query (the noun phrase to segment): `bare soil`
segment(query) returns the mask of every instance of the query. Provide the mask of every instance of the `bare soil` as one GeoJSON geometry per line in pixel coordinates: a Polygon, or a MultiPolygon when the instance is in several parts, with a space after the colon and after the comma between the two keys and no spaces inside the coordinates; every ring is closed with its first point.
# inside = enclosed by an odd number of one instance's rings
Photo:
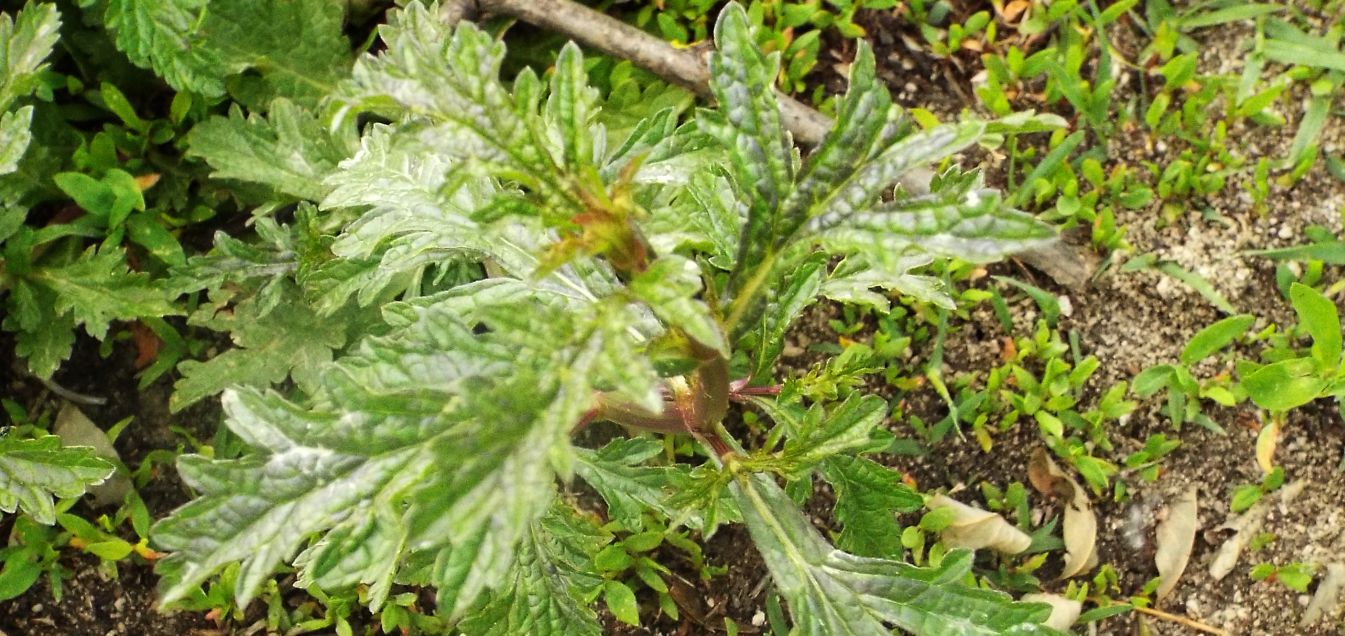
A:
{"type": "MultiPolygon", "coordinates": [[[[221,633],[201,616],[184,613],[165,615],[156,611],[156,581],[150,564],[136,556],[117,564],[115,577],[108,574],[95,557],[67,549],[59,563],[64,570],[59,601],[53,594],[49,578],[44,576],[25,594],[0,604],[0,633],[9,636],[204,636],[221,633]]],[[[134,347],[125,341],[113,347],[110,357],[99,356],[98,343],[82,338],[74,354],[53,379],[61,388],[106,401],[101,405],[80,404],[80,408],[91,420],[105,428],[131,415],[135,418],[115,444],[122,461],[133,468],[155,449],[176,449],[185,439],[169,427],[177,427],[208,443],[218,423],[218,407],[207,403],[170,416],[168,406],[172,377],[161,378],[144,391],[137,391],[134,347]]],[[[26,407],[29,413],[56,412],[60,398],[23,371],[23,362],[13,360],[5,369],[4,396],[26,407]]],[[[171,466],[161,466],[140,493],[153,518],[160,518],[190,497],[171,466]]],[[[72,512],[90,519],[113,510],[96,510],[81,502],[72,512]]],[[[0,536],[8,536],[14,515],[0,515],[0,536]]],[[[13,351],[13,342],[4,337],[3,351],[13,351]]],[[[128,531],[121,537],[133,543],[139,540],[128,531]]]]}

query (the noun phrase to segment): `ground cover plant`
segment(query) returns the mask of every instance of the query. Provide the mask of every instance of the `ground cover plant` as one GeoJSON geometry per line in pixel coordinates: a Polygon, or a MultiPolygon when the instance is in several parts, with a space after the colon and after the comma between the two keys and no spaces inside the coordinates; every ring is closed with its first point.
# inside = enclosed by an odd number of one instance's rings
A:
{"type": "Polygon", "coordinates": [[[6,3],[1,27],[0,296],[4,305],[0,406],[0,629],[20,633],[796,633],[1331,632],[1340,625],[1342,446],[1341,233],[1340,3],[1163,2],[585,1],[660,38],[634,54],[592,35],[614,27],[567,1],[512,2],[91,1],[6,3]],[[693,59],[707,74],[642,70],[622,55],[693,59]]]}
{"type": "Polygon", "coordinates": [[[370,207],[336,236],[326,268],[362,268],[330,302],[338,310],[350,299],[402,298],[378,307],[388,324],[321,372],[296,403],[266,391],[226,391],[223,398],[229,429],[262,454],[227,461],[183,456],[178,470],[203,496],[155,526],[155,539],[172,554],[160,563],[164,604],[181,599],[227,564],[241,562],[234,592],[240,606],[316,532],[323,536],[297,557],[302,579],[327,589],[366,583],[376,611],[396,582],[435,586],[440,612],[470,632],[597,633],[597,616],[583,606],[597,591],[625,619],[628,590],[619,581],[597,581],[585,563],[604,542],[597,529],[557,498],[556,480],[582,478],[632,525],[647,512],[710,535],[723,520],[743,520],[774,574],[798,629],[812,633],[904,627],[929,633],[1039,631],[1048,611],[964,585],[970,555],[952,552],[931,569],[833,551],[770,475],[803,478],[818,469],[854,481],[839,459],[867,446],[884,408],[857,395],[830,405],[760,397],[779,430],[766,448],[744,447],[723,425],[731,401],[773,392],[770,371],[790,322],[820,294],[840,299],[878,287],[904,289],[939,303],[941,290],[910,271],[939,255],[985,260],[1053,238],[1050,228],[1006,207],[971,174],[949,172],[929,195],[882,201],[882,194],[906,169],[945,158],[975,142],[992,124],[972,121],[917,132],[874,81],[871,55],[861,50],[836,128],[805,164],[798,161],[770,90],[779,60],[756,50],[743,9],[731,4],[719,17],[710,74],[719,106],[680,126],[673,112],[659,112],[607,147],[598,97],[587,85],[578,48],[563,48],[547,86],[526,70],[507,89],[496,76],[504,50],[469,23],[449,32],[422,5],[410,4],[379,31],[388,50],[359,60],[339,99],[346,118],[370,110],[395,123],[369,126],[357,152],[326,176],[321,208],[370,207]],[[645,465],[650,447],[622,439],[594,452],[573,448],[568,435],[596,420],[634,429],[690,434],[705,457],[645,465]],[[408,273],[431,285],[453,267],[485,267],[479,281],[405,292],[408,273]]]}

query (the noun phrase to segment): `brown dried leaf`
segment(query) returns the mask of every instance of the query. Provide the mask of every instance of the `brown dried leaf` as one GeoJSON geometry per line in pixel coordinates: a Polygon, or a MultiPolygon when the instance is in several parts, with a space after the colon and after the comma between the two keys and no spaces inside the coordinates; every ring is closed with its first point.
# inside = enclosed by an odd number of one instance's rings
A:
{"type": "Polygon", "coordinates": [[[1031,537],[1008,522],[1002,516],[960,502],[943,495],[936,495],[927,504],[929,509],[949,508],[957,512],[953,523],[939,533],[942,541],[948,548],[967,548],[973,550],[987,548],[1003,554],[1017,554],[1026,550],[1031,544],[1031,537]]]}
{"type": "Polygon", "coordinates": [[[1051,614],[1044,624],[1057,630],[1068,632],[1080,615],[1082,610],[1082,602],[1056,594],[1034,593],[1022,595],[1020,600],[1024,602],[1041,603],[1049,605],[1051,609],[1051,614]]]}
{"type": "Polygon", "coordinates": [[[1031,5],[1027,0],[1013,0],[1006,4],[1000,15],[1006,23],[1012,23],[1031,5]]]}
{"type": "Polygon", "coordinates": [[[1335,616],[1339,610],[1341,592],[1345,587],[1345,563],[1327,563],[1326,573],[1319,583],[1316,591],[1305,611],[1300,623],[1300,627],[1306,627],[1318,621],[1324,616],[1335,616]]]}
{"type": "Polygon", "coordinates": [[[1067,483],[1063,480],[1063,476],[1052,460],[1046,453],[1044,449],[1038,448],[1033,453],[1030,458],[1027,469],[1027,474],[1029,482],[1038,492],[1049,497],[1056,497],[1067,496],[1072,493],[1057,490],[1058,487],[1066,487],[1067,483]]]}
{"type": "Polygon", "coordinates": [[[1091,503],[1085,490],[1072,477],[1064,473],[1044,449],[1037,448],[1028,462],[1028,479],[1036,489],[1044,494],[1063,499],[1066,503],[1062,531],[1066,552],[1066,560],[1059,578],[1069,578],[1092,569],[1097,564],[1097,519],[1091,508],[1091,503]]]}
{"type": "Polygon", "coordinates": [[[1263,499],[1234,520],[1225,523],[1223,527],[1234,529],[1236,533],[1222,544],[1209,565],[1209,576],[1217,581],[1225,577],[1234,569],[1242,551],[1254,536],[1259,534],[1270,507],[1267,501],[1263,499]]]}
{"type": "Polygon", "coordinates": [[[1257,462],[1264,474],[1268,474],[1273,471],[1273,456],[1277,447],[1280,430],[1280,423],[1276,418],[1264,426],[1258,434],[1255,446],[1255,454],[1257,462]]]}
{"type": "Polygon", "coordinates": [[[1167,516],[1157,527],[1155,562],[1159,573],[1160,583],[1156,593],[1156,597],[1160,602],[1174,589],[1189,561],[1194,543],[1196,533],[1199,527],[1197,489],[1193,484],[1169,506],[1167,516]]]}
{"type": "MultiPolygon", "coordinates": [[[[1263,497],[1258,503],[1240,515],[1225,522],[1220,528],[1236,530],[1235,534],[1222,544],[1209,566],[1209,572],[1212,578],[1217,581],[1228,575],[1235,567],[1242,551],[1255,536],[1259,535],[1272,503],[1268,497],[1263,497]]],[[[1281,487],[1279,499],[1282,506],[1288,506],[1309,484],[1304,480],[1298,480],[1281,487]]]]}
{"type": "MultiPolygon", "coordinates": [[[[52,432],[61,438],[63,446],[91,446],[97,456],[118,462],[121,458],[104,431],[93,422],[74,404],[65,401],[57,414],[52,432]]],[[[133,487],[130,478],[124,472],[119,471],[100,484],[88,487],[87,491],[92,497],[92,504],[97,507],[120,504],[133,487]]]]}

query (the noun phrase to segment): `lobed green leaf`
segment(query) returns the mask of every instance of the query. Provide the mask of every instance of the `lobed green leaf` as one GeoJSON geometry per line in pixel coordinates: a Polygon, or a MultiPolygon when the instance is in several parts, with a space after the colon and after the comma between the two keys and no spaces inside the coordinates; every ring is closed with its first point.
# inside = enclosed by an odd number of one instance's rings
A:
{"type": "Polygon", "coordinates": [[[924,508],[923,498],[903,482],[900,473],[866,458],[840,455],[828,459],[821,467],[821,474],[831,484],[837,498],[832,513],[843,528],[837,538],[837,548],[859,556],[900,559],[905,552],[901,542],[901,528],[895,516],[899,513],[911,513],[924,508]]]}
{"type": "Polygon", "coordinates": [[[293,102],[282,98],[272,103],[267,117],[253,114],[245,118],[238,107],[234,106],[227,117],[213,117],[196,125],[187,137],[188,155],[202,158],[215,169],[211,177],[235,180],[263,185],[284,196],[320,202],[332,188],[322,180],[334,171],[338,163],[354,153],[354,145],[345,128],[333,135],[313,116],[293,102]]]}
{"type": "Polygon", "coordinates": [[[725,7],[715,27],[716,53],[712,54],[710,63],[711,89],[720,105],[723,123],[702,117],[700,124],[727,148],[738,187],[749,193],[747,221],[739,241],[736,272],[749,272],[787,238],[780,217],[781,206],[792,190],[794,178],[794,155],[791,138],[782,125],[774,84],[779,65],[779,55],[767,56],[756,46],[745,11],[735,3],[725,7]]]}
{"type": "Polygon", "coordinates": [[[922,635],[951,635],[1059,634],[1043,624],[1050,612],[1047,606],[1017,603],[1002,593],[966,586],[962,582],[971,568],[972,553],[958,550],[945,556],[938,568],[919,568],[895,561],[855,556],[832,548],[768,475],[749,475],[731,482],[730,490],[783,598],[787,601],[797,632],[813,634],[854,634],[889,635],[893,626],[922,635]]]}
{"type": "Polygon", "coordinates": [[[100,484],[113,473],[115,467],[107,461],[96,456],[92,447],[62,447],[60,438],[48,435],[32,439],[22,439],[0,436],[0,511],[12,513],[20,509],[39,523],[50,525],[55,523],[56,514],[52,496],[67,499],[81,496],[89,486],[100,484]]]}
{"type": "Polygon", "coordinates": [[[9,14],[0,15],[0,111],[8,111],[16,99],[30,94],[36,85],[38,75],[45,67],[44,62],[58,42],[62,16],[54,3],[30,3],[12,18],[9,14]]]}
{"type": "Polygon", "coordinates": [[[483,605],[466,616],[459,627],[467,636],[511,636],[517,634],[535,634],[539,636],[596,636],[602,632],[596,613],[584,602],[602,586],[603,580],[592,568],[592,556],[611,539],[590,521],[567,506],[558,504],[533,525],[521,543],[515,564],[506,581],[483,605]]]}

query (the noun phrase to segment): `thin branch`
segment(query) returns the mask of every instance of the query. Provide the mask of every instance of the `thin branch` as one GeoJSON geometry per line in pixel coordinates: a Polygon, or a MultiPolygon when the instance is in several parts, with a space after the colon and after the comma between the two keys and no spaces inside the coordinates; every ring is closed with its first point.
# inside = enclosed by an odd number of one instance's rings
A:
{"type": "Polygon", "coordinates": [[[1183,616],[1151,608],[1137,606],[1133,606],[1132,610],[1164,620],[1177,623],[1194,630],[1219,636],[1229,636],[1229,632],[1183,616]]]}
{"type": "MultiPolygon", "coordinates": [[[[614,18],[569,0],[476,0],[480,10],[510,15],[536,26],[560,33],[582,44],[619,58],[629,60],[638,66],[705,97],[710,96],[707,54],[693,49],[677,49],[661,39],[614,18]]],[[[787,95],[779,94],[783,122],[799,142],[809,145],[818,145],[832,125],[831,119],[787,95]]]]}
{"type": "Polygon", "coordinates": [[[439,18],[446,24],[452,25],[462,20],[470,20],[474,19],[478,11],[476,0],[449,0],[440,5],[439,12],[439,18]]]}
{"type": "Polygon", "coordinates": [[[64,387],[54,381],[54,379],[45,379],[30,373],[29,375],[40,382],[47,389],[52,393],[68,401],[73,403],[91,406],[101,406],[107,404],[107,398],[79,393],[64,387]]]}

